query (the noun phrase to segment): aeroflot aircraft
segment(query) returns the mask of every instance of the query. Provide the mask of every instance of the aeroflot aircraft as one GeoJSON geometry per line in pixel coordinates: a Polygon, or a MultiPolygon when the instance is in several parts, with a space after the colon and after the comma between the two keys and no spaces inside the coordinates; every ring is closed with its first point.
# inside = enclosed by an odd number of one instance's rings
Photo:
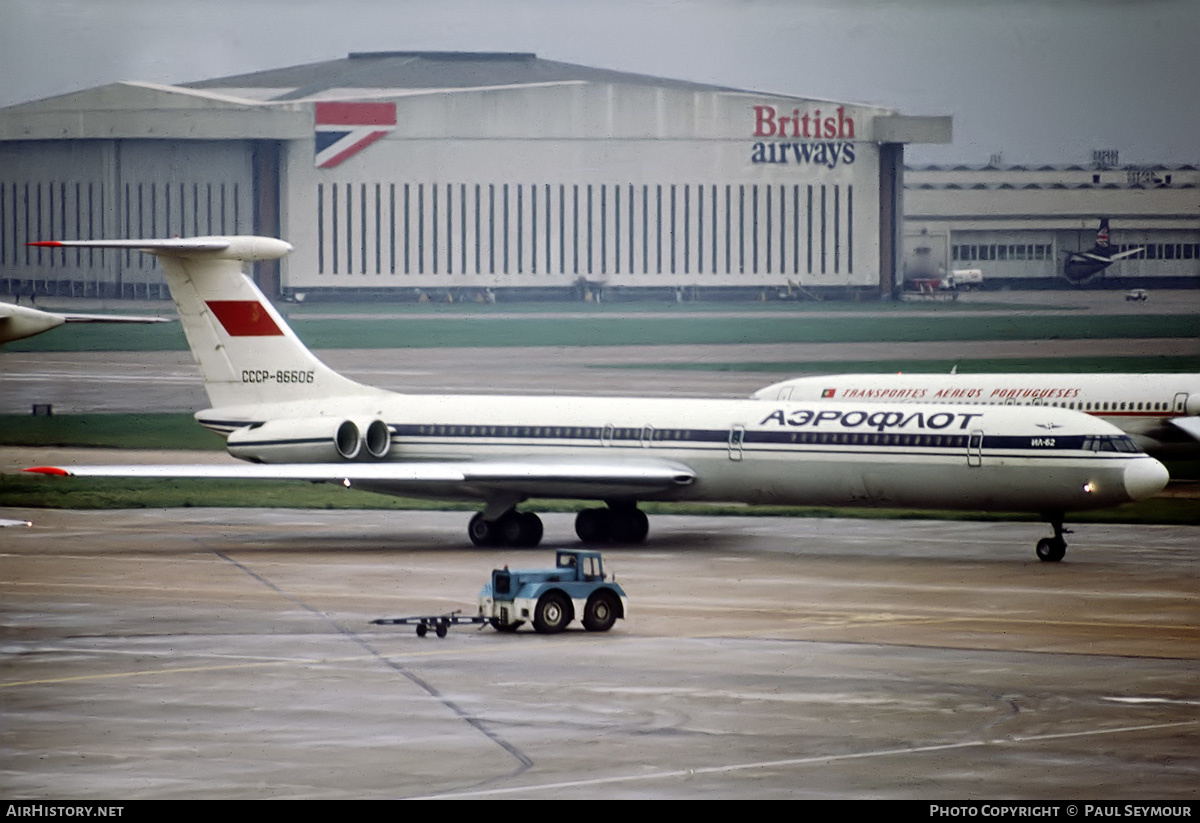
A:
{"type": "Polygon", "coordinates": [[[1200,451],[1200,374],[1019,374],[880,374],[830,375],[796,378],[769,385],[751,395],[757,399],[798,402],[815,398],[864,403],[935,403],[1048,406],[1079,410],[1108,421],[1129,434],[1140,447],[1154,454],[1200,451]]]}
{"type": "Polygon", "coordinates": [[[467,527],[473,543],[535,546],[543,535],[540,518],[516,507],[530,497],[593,499],[608,504],[578,514],[575,531],[585,541],[641,542],[649,529],[641,500],[677,500],[1035,511],[1054,525],[1055,536],[1038,542],[1039,557],[1059,561],[1065,552],[1063,517],[1068,512],[1111,506],[1155,494],[1168,482],[1166,469],[1112,425],[1066,409],[740,400],[422,395],[397,394],[361,385],[330,370],[312,355],[241,269],[241,261],[279,258],[292,249],[285,241],[255,237],[213,237],[169,240],[73,241],[48,245],[138,249],[158,256],[195,358],[200,366],[212,407],[196,414],[199,423],[226,435],[229,452],[258,466],[105,466],[33,469],[44,473],[101,476],[285,478],[332,482],[380,493],[479,500],[483,506],[467,527]]]}

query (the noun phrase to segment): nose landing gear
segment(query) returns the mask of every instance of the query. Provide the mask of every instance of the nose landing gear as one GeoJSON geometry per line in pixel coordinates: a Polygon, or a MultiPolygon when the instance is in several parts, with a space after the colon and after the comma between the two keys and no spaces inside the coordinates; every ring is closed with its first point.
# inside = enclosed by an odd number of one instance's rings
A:
{"type": "Polygon", "coordinates": [[[1065,555],[1067,544],[1063,535],[1073,533],[1069,530],[1064,528],[1061,517],[1053,517],[1048,519],[1055,532],[1054,537],[1049,537],[1039,540],[1036,547],[1036,553],[1039,559],[1044,562],[1057,562],[1062,560],[1065,555]]]}

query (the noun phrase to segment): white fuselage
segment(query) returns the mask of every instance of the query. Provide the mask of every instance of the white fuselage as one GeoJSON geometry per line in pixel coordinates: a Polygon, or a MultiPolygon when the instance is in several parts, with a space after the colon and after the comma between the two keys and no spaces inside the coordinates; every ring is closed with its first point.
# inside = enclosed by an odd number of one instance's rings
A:
{"type": "Polygon", "coordinates": [[[819,399],[872,403],[947,403],[993,406],[1049,406],[1081,411],[1109,422],[1132,436],[1141,447],[1156,453],[1200,448],[1200,443],[1171,421],[1189,423],[1184,419],[1200,415],[1200,374],[1043,374],[888,374],[874,374],[844,374],[794,378],[767,386],[751,395],[757,399],[800,401],[819,399]]]}
{"type": "MultiPolygon", "coordinates": [[[[1142,454],[1118,429],[1082,414],[1061,409],[813,402],[573,397],[449,396],[380,395],[355,400],[206,411],[196,417],[215,431],[265,432],[260,438],[241,437],[229,450],[237,456],[266,464],[329,461],[329,439],[314,438],[308,421],[354,420],[362,430],[376,419],[387,425],[392,440],[385,455],[370,457],[360,450],[353,461],[462,463],[500,460],[544,464],[558,461],[590,467],[627,466],[643,461],[667,462],[694,473],[694,481],[654,493],[590,493],[588,482],[574,486],[560,478],[524,485],[529,496],[730,501],[758,504],[843,505],[1038,511],[1073,511],[1114,505],[1144,496],[1150,484],[1156,492],[1166,477],[1160,463],[1142,454]],[[246,424],[285,419],[297,420],[296,427],[245,429],[246,424]]],[[[354,482],[355,487],[396,494],[414,493],[411,486],[383,480],[354,482]]],[[[474,494],[459,487],[447,496],[488,498],[486,487],[474,494]]]]}
{"type": "MultiPolygon", "coordinates": [[[[201,423],[226,435],[229,452],[253,466],[37,467],[43,473],[100,476],[219,477],[233,479],[290,479],[337,483],[383,493],[482,500],[485,506],[467,529],[476,545],[493,545],[497,534],[510,545],[535,545],[542,526],[515,508],[530,497],[603,500],[608,513],[580,512],[575,529],[584,541],[605,534],[638,542],[645,537],[644,515],[634,514],[639,500],[684,500],[811,505],[849,505],[1029,511],[1051,515],[1059,532],[1063,513],[1111,506],[1152,495],[1167,483],[1166,469],[1112,425],[1075,410],[1042,406],[886,404],[846,400],[750,400],[404,395],[364,386],[335,373],[312,355],[240,266],[246,261],[280,258],[292,249],[285,241],[260,237],[214,237],[148,240],[48,241],[37,245],[60,247],[136,248],[158,256],[213,407],[196,415],[201,423]]],[[[1060,560],[1065,545],[1058,534],[1039,556],[1060,560]]]]}

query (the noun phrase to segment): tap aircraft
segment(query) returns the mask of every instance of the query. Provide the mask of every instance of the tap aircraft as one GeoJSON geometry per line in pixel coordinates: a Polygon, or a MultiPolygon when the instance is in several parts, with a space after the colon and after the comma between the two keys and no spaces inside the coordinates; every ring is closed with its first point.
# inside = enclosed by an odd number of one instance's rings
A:
{"type": "Polygon", "coordinates": [[[1100,418],[1122,429],[1143,449],[1157,456],[1200,452],[1200,374],[1042,373],[951,374],[884,373],[827,375],[793,378],[764,387],[751,396],[756,399],[797,402],[819,399],[866,403],[949,403],[954,404],[1057,407],[1080,411],[1100,418]]]}
{"type": "Polygon", "coordinates": [[[353,382],[318,361],[241,268],[244,261],[280,258],[293,248],[282,240],[258,237],[208,237],[158,240],[52,241],[43,245],[136,249],[158,256],[212,407],[195,413],[199,423],[226,436],[228,451],[250,465],[39,467],[31,471],[84,476],[194,477],[288,479],[335,483],[372,492],[479,501],[481,509],[468,523],[468,536],[477,545],[536,546],[544,531],[537,514],[517,508],[530,498],[586,499],[605,503],[578,513],[574,529],[583,542],[645,540],[649,523],[638,503],[661,500],[1041,512],[1056,534],[1037,543],[1042,560],[1060,561],[1065,551],[1063,520],[1066,513],[1112,506],[1153,495],[1167,484],[1167,471],[1115,426],[1069,409],[887,404],[848,402],[606,397],[417,395],[390,392],[353,382]]]}

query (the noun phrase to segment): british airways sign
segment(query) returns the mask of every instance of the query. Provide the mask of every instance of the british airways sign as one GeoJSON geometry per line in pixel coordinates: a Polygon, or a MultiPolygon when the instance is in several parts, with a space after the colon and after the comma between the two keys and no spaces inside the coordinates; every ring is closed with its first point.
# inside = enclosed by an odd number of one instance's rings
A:
{"type": "Polygon", "coordinates": [[[776,139],[753,143],[751,163],[818,165],[831,169],[841,165],[852,165],[856,158],[854,141],[855,135],[855,121],[846,115],[844,107],[839,106],[833,114],[818,108],[810,110],[793,109],[787,113],[770,105],[753,106],[754,116],[754,137],[776,139]]]}

